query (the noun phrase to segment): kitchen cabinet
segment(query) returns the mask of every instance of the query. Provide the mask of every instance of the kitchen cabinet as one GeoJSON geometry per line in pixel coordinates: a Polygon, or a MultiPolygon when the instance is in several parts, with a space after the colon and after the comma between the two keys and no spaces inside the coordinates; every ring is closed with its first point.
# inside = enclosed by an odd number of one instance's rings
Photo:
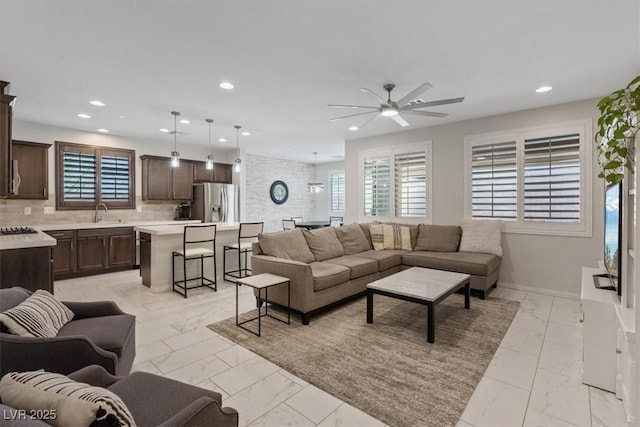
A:
{"type": "Polygon", "coordinates": [[[11,151],[12,129],[12,114],[13,116],[12,105],[15,97],[4,92],[8,90],[9,82],[4,81],[0,81],[0,197],[8,196],[12,191],[12,155],[11,151]]]}
{"type": "Polygon", "coordinates": [[[0,288],[9,288],[15,286],[19,286],[32,291],[39,289],[44,289],[53,294],[52,253],[52,246],[4,250],[0,251],[0,288]]]}
{"type": "Polygon", "coordinates": [[[111,272],[133,268],[135,261],[135,235],[132,227],[115,227],[113,228],[101,228],[74,230],[56,231],[47,232],[49,235],[56,238],[58,242],[53,255],[54,265],[54,278],[58,279],[111,272]]]}
{"type": "Polygon", "coordinates": [[[193,162],[186,160],[181,160],[178,168],[172,168],[170,165],[170,159],[165,157],[142,155],[142,199],[146,201],[190,201],[192,197],[192,188],[194,177],[193,166],[193,162]]]}
{"type": "Polygon", "coordinates": [[[142,284],[150,288],[151,280],[151,237],[149,233],[144,233],[140,232],[140,275],[142,279],[142,284]]]}
{"type": "Polygon", "coordinates": [[[17,160],[17,167],[20,178],[20,185],[18,189],[18,194],[12,195],[11,199],[48,199],[48,151],[52,144],[46,144],[31,142],[14,140],[12,143],[12,152],[13,160],[17,160]]]}
{"type": "Polygon", "coordinates": [[[206,162],[194,161],[194,182],[205,182],[228,183],[232,183],[232,165],[221,163],[214,163],[214,166],[213,170],[206,170],[206,162]]]}

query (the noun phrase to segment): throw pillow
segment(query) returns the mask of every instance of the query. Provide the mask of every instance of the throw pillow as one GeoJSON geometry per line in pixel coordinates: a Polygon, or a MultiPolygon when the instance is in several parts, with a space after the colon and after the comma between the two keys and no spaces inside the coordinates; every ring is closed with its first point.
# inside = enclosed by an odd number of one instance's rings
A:
{"type": "Polygon", "coordinates": [[[258,235],[258,242],[262,251],[265,255],[307,263],[315,261],[314,254],[310,251],[301,229],[294,229],[281,232],[262,234],[258,235]]]}
{"type": "Polygon", "coordinates": [[[303,230],[303,234],[307,242],[309,248],[314,255],[316,261],[322,261],[328,259],[344,256],[344,249],[337,236],[335,227],[327,227],[323,228],[310,230],[303,230]]]}
{"type": "Polygon", "coordinates": [[[74,313],[50,293],[44,290],[37,290],[20,304],[10,309],[0,313],[0,320],[8,329],[10,333],[21,336],[32,337],[54,337],[63,326],[74,318],[74,313]]]}
{"type": "Polygon", "coordinates": [[[415,250],[420,250],[442,252],[457,252],[460,241],[462,232],[461,226],[442,226],[421,224],[419,228],[419,232],[415,248],[415,250]]]}
{"type": "Polygon", "coordinates": [[[3,403],[17,409],[29,411],[48,411],[55,416],[54,425],[69,427],[84,427],[97,425],[112,426],[136,426],[132,415],[120,398],[110,391],[102,388],[76,382],[60,374],[39,371],[35,372],[11,372],[2,377],[0,381],[0,397],[3,403]]]}
{"type": "Polygon", "coordinates": [[[499,220],[474,220],[463,223],[462,228],[462,237],[460,242],[459,251],[463,252],[476,252],[493,254],[500,257],[502,256],[501,239],[501,234],[503,227],[503,221],[499,220]]]}
{"type": "Polygon", "coordinates": [[[410,228],[407,226],[394,225],[388,224],[372,224],[369,226],[372,242],[375,250],[396,249],[411,250],[411,243],[410,228]]]}
{"type": "Polygon", "coordinates": [[[361,227],[357,224],[349,224],[335,229],[336,234],[344,249],[345,255],[349,255],[362,252],[371,249],[371,247],[365,234],[361,227]]]}

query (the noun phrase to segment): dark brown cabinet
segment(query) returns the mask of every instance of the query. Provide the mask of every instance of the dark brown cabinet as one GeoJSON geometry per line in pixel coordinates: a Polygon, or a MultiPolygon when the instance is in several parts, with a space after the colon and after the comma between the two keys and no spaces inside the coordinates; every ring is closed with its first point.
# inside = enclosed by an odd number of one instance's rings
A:
{"type": "Polygon", "coordinates": [[[140,275],[142,280],[142,284],[150,288],[151,280],[151,235],[147,233],[140,233],[140,275]]]}
{"type": "Polygon", "coordinates": [[[192,196],[193,173],[193,162],[186,160],[181,160],[178,168],[171,168],[169,158],[144,155],[141,156],[142,162],[142,199],[146,201],[186,201],[191,200],[192,196]]]}
{"type": "Polygon", "coordinates": [[[13,160],[17,160],[17,172],[20,178],[20,184],[17,193],[10,197],[13,199],[48,199],[48,151],[51,144],[46,144],[31,142],[14,140],[12,143],[12,152],[13,160]]]}
{"type": "Polygon", "coordinates": [[[4,92],[8,90],[9,82],[4,81],[0,81],[0,197],[9,196],[12,192],[12,156],[11,150],[12,130],[12,117],[13,113],[12,106],[15,97],[4,92]]]}
{"type": "Polygon", "coordinates": [[[194,161],[194,182],[232,183],[232,164],[214,163],[214,167],[213,170],[206,170],[206,162],[202,162],[194,161]]]}
{"type": "Polygon", "coordinates": [[[133,268],[135,261],[135,235],[132,227],[117,227],[113,228],[101,228],[76,230],[52,231],[47,233],[59,241],[53,254],[54,266],[54,278],[58,279],[110,272],[133,268]]]}
{"type": "Polygon", "coordinates": [[[5,250],[0,251],[0,288],[9,288],[15,286],[19,286],[32,291],[39,289],[43,289],[53,293],[52,254],[52,246],[5,250]]]}

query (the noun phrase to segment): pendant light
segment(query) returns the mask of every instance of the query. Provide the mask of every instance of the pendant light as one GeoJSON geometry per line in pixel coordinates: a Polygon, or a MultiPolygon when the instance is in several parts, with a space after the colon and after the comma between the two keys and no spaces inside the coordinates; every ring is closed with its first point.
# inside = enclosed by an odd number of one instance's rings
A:
{"type": "Polygon", "coordinates": [[[172,132],[174,136],[174,149],[171,153],[171,167],[175,168],[179,167],[179,158],[180,154],[177,150],[177,117],[180,116],[180,112],[174,111],[170,112],[174,117],[174,131],[172,132]]]}
{"type": "Polygon", "coordinates": [[[213,119],[205,119],[205,120],[208,124],[208,128],[209,134],[208,141],[209,153],[207,157],[206,164],[206,169],[209,170],[213,170],[214,163],[213,165],[213,163],[214,157],[211,151],[211,124],[213,123],[213,119]]]}
{"type": "Polygon", "coordinates": [[[241,165],[240,152],[239,139],[239,135],[241,127],[240,125],[236,125],[233,127],[235,127],[237,135],[237,140],[238,158],[235,159],[235,162],[234,171],[238,173],[241,171],[241,165]]]}
{"type": "MultiPolygon", "coordinates": [[[[324,191],[324,184],[319,182],[309,182],[306,187],[306,191],[312,193],[318,193],[324,191]]],[[[314,156],[314,176],[315,174],[315,168],[317,161],[317,152],[313,152],[314,156]]]]}

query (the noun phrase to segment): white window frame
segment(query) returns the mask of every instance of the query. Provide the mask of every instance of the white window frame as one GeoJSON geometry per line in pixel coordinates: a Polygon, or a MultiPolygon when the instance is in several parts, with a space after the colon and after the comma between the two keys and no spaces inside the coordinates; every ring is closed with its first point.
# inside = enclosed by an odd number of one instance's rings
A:
{"type": "Polygon", "coordinates": [[[516,221],[504,220],[505,227],[504,231],[510,233],[553,235],[592,237],[592,219],[593,215],[592,206],[592,119],[574,121],[491,133],[465,136],[464,141],[464,169],[465,177],[464,200],[464,220],[472,220],[472,208],[471,155],[473,146],[516,140],[517,188],[517,217],[516,221]],[[580,223],[546,222],[524,221],[524,140],[568,134],[578,134],[580,139],[580,223]]]}
{"type": "Polygon", "coordinates": [[[433,169],[432,140],[390,147],[361,150],[358,153],[358,222],[383,221],[396,221],[406,223],[413,223],[417,224],[424,223],[431,224],[433,216],[433,169]],[[390,205],[391,211],[395,212],[395,180],[394,155],[416,151],[424,151],[426,159],[426,216],[422,217],[396,217],[395,215],[383,216],[364,216],[364,170],[363,166],[365,158],[376,157],[389,157],[390,163],[392,167],[391,171],[392,183],[390,191],[390,205]]]}
{"type": "Polygon", "coordinates": [[[328,199],[328,211],[330,216],[334,214],[342,214],[343,217],[346,209],[346,174],[344,169],[339,170],[332,170],[328,171],[327,180],[329,184],[328,199]],[[332,210],[332,201],[333,197],[332,178],[333,175],[337,175],[341,173],[344,177],[345,183],[345,198],[343,202],[343,205],[345,209],[341,210],[332,210]]]}

